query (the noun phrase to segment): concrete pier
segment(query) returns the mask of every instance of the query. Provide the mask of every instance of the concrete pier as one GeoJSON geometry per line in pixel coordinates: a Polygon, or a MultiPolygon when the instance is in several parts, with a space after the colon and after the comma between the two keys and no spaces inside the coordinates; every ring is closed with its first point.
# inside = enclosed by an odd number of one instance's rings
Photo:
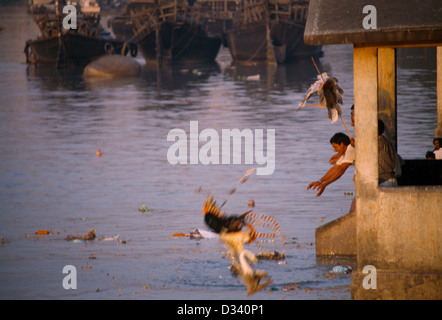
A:
{"type": "Polygon", "coordinates": [[[338,2],[330,0],[311,0],[304,38],[307,45],[343,44],[353,43],[354,75],[355,134],[356,145],[355,176],[356,211],[353,218],[350,214],[317,229],[317,255],[337,254],[339,246],[347,247],[342,242],[348,230],[356,229],[356,250],[357,268],[352,272],[351,289],[352,299],[442,299],[442,182],[437,180],[437,174],[433,174],[432,181],[422,181],[433,165],[440,168],[439,163],[429,163],[428,168],[424,168],[410,159],[407,173],[409,177],[407,184],[397,187],[379,187],[378,168],[378,118],[384,121],[390,141],[397,147],[396,47],[437,47],[437,107],[437,120],[435,119],[435,137],[442,137],[442,18],[433,8],[440,8],[440,0],[429,0],[416,6],[412,0],[395,0],[387,1],[375,0],[371,3],[382,16],[375,30],[365,30],[361,24],[363,18],[362,9],[367,3],[361,0],[343,0],[338,2]],[[416,175],[415,169],[424,170],[416,175]],[[338,22],[335,17],[342,17],[338,22]],[[355,227],[351,225],[354,220],[355,227]]]}
{"type": "Polygon", "coordinates": [[[351,212],[322,226],[318,227],[315,231],[316,255],[319,256],[331,256],[335,255],[344,256],[356,256],[357,249],[356,240],[356,212],[351,212]]]}

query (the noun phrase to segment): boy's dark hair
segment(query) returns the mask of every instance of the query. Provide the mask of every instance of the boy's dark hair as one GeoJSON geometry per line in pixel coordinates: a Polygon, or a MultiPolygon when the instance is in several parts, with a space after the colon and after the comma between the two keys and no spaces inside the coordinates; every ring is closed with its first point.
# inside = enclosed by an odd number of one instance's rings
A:
{"type": "Polygon", "coordinates": [[[435,155],[434,152],[430,151],[427,151],[426,154],[426,159],[435,159],[435,155]]]}
{"type": "Polygon", "coordinates": [[[341,132],[337,132],[339,133],[334,134],[330,140],[331,145],[333,143],[340,145],[342,143],[347,146],[350,144],[350,138],[345,134],[341,132]]]}

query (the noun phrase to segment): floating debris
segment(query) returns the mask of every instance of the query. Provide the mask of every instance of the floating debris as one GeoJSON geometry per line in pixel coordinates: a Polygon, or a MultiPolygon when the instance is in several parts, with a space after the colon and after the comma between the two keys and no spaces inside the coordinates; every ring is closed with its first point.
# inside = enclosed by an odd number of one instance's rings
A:
{"type": "Polygon", "coordinates": [[[82,241],[87,241],[94,240],[96,237],[95,231],[91,229],[87,235],[78,235],[74,236],[70,235],[64,239],[68,241],[73,241],[77,242],[82,241]]]}
{"type": "Polygon", "coordinates": [[[100,240],[103,241],[119,241],[119,235],[120,237],[119,233],[117,236],[111,237],[104,237],[100,240]]]}
{"type": "Polygon", "coordinates": [[[330,274],[347,274],[352,272],[352,270],[351,266],[346,266],[338,265],[334,267],[333,268],[330,272],[330,274]]]}
{"type": "Polygon", "coordinates": [[[284,251],[281,253],[280,253],[276,251],[265,251],[257,254],[256,253],[256,257],[260,260],[281,260],[285,258],[285,251],[284,251]]]}
{"type": "Polygon", "coordinates": [[[144,212],[149,212],[153,211],[153,210],[145,206],[147,205],[143,204],[142,205],[138,210],[141,212],[146,213],[144,212]]]}
{"type": "Polygon", "coordinates": [[[197,239],[207,239],[218,238],[218,234],[215,233],[210,231],[196,229],[190,233],[190,238],[197,239]]]}
{"type": "Polygon", "coordinates": [[[37,235],[48,235],[51,233],[47,230],[38,230],[34,233],[37,235]]]}
{"type": "Polygon", "coordinates": [[[172,236],[177,237],[185,237],[190,236],[189,234],[185,233],[176,233],[172,234],[172,236]]]}
{"type": "Polygon", "coordinates": [[[260,79],[260,75],[258,74],[259,75],[255,75],[247,76],[246,80],[253,81],[259,81],[260,79]]]}

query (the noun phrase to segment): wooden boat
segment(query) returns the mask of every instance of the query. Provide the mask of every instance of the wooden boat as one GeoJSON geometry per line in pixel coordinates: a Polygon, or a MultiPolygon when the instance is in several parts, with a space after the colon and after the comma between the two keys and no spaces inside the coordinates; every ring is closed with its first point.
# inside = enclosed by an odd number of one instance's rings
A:
{"type": "MultiPolygon", "coordinates": [[[[231,54],[234,61],[247,63],[252,62],[276,62],[276,56],[273,49],[271,34],[269,15],[266,0],[245,0],[242,4],[242,8],[235,14],[232,28],[226,32],[226,39],[231,54]]],[[[282,62],[286,59],[283,55],[279,60],[282,62]]]]}
{"type": "Polygon", "coordinates": [[[26,41],[25,51],[27,63],[38,65],[47,65],[54,66],[58,68],[65,67],[84,67],[94,59],[107,53],[121,54],[122,50],[126,53],[130,50],[130,46],[124,46],[123,42],[117,41],[111,37],[109,33],[104,32],[100,25],[100,16],[95,13],[77,13],[77,29],[64,29],[62,26],[66,14],[59,14],[58,1],[55,6],[50,6],[46,5],[42,8],[37,6],[31,7],[30,11],[34,19],[40,30],[41,34],[37,39],[26,41]]]}
{"type": "Polygon", "coordinates": [[[227,42],[226,40],[225,33],[232,28],[235,14],[240,11],[241,5],[241,1],[233,0],[196,0],[194,6],[197,6],[201,16],[200,19],[204,20],[207,30],[208,34],[211,36],[221,38],[224,46],[227,46],[227,42]]]}
{"type": "Polygon", "coordinates": [[[133,42],[134,37],[136,28],[133,21],[131,17],[131,12],[139,12],[143,10],[152,6],[152,0],[131,0],[125,5],[123,13],[109,19],[108,23],[108,27],[111,28],[112,32],[118,40],[133,42]]]}
{"type": "Polygon", "coordinates": [[[201,19],[201,13],[196,6],[189,6],[185,0],[152,0],[149,5],[137,10],[133,9],[129,11],[135,26],[135,33],[134,38],[147,63],[167,64],[198,63],[205,63],[214,61],[219,51],[221,44],[220,37],[210,36],[207,31],[207,26],[204,19],[201,19]]]}
{"type": "Polygon", "coordinates": [[[293,58],[317,56],[321,55],[322,51],[321,46],[308,46],[304,44],[303,37],[308,10],[308,1],[304,0],[244,0],[241,10],[235,15],[232,28],[226,32],[226,38],[233,60],[236,62],[248,63],[253,62],[282,63],[293,58]]]}
{"type": "Polygon", "coordinates": [[[128,16],[123,14],[123,15],[116,16],[112,18],[108,21],[108,25],[111,29],[113,34],[114,34],[116,39],[122,41],[131,41],[132,37],[134,37],[134,25],[132,19],[128,16]]]}
{"type": "MultiPolygon", "coordinates": [[[[240,5],[240,1],[234,0],[195,0],[193,6],[194,8],[199,10],[200,14],[200,21],[204,21],[208,37],[221,38],[225,46],[227,46],[225,39],[224,33],[232,27],[234,13],[239,10],[240,5]]],[[[135,12],[149,5],[153,1],[147,0],[132,0],[126,5],[124,13],[114,17],[109,20],[108,25],[112,30],[113,33],[118,40],[130,41],[134,34],[135,27],[130,12],[133,11],[135,12]]]]}
{"type": "Polygon", "coordinates": [[[290,60],[296,58],[310,57],[312,56],[317,57],[322,56],[322,46],[310,46],[305,44],[303,38],[304,36],[305,24],[307,20],[309,0],[269,0],[269,10],[273,44],[277,46],[285,46],[286,50],[286,60],[290,60]]]}

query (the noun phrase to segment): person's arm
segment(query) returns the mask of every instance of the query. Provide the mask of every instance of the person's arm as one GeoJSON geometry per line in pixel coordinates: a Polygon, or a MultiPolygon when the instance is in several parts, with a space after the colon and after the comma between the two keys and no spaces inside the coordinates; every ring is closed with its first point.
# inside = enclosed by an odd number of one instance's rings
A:
{"type": "Polygon", "coordinates": [[[338,165],[335,165],[327,171],[327,172],[320,180],[312,182],[308,185],[307,190],[308,190],[313,187],[314,187],[314,189],[320,184],[328,179],[335,174],[335,172],[337,169],[338,165]]]}
{"type": "Polygon", "coordinates": [[[318,191],[318,192],[315,197],[319,197],[324,191],[327,186],[340,178],[351,164],[347,162],[337,166],[335,166],[336,168],[330,176],[326,179],[318,184],[315,185],[313,189],[318,191]]]}
{"type": "Polygon", "coordinates": [[[329,159],[329,164],[331,165],[335,165],[341,157],[344,154],[340,152],[338,152],[329,159]]]}

